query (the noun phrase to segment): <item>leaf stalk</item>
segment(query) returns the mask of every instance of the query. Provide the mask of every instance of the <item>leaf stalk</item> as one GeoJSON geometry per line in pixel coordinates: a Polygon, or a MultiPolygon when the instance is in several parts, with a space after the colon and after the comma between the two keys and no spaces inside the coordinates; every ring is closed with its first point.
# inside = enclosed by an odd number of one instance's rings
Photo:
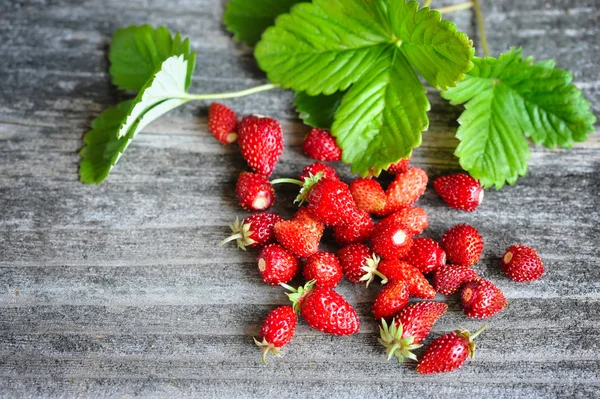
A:
{"type": "Polygon", "coordinates": [[[483,15],[481,9],[479,0],[473,0],[474,5],[480,34],[480,40],[482,45],[483,51],[486,57],[490,57],[490,52],[487,43],[483,15]]]}
{"type": "Polygon", "coordinates": [[[274,89],[280,86],[276,84],[267,84],[240,91],[222,93],[202,94],[192,94],[186,93],[179,98],[190,100],[213,100],[226,99],[237,98],[246,96],[257,93],[274,89]]]}

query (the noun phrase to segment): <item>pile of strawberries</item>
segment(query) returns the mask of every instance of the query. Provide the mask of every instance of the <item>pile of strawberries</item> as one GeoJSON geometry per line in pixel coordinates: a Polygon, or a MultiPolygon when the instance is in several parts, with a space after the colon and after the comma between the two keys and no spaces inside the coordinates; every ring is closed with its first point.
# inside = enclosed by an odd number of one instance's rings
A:
{"type": "MultiPolygon", "coordinates": [[[[385,348],[388,360],[395,355],[400,361],[406,358],[418,361],[417,371],[424,374],[447,372],[460,368],[469,356],[473,356],[475,345],[473,340],[484,328],[471,335],[468,331],[458,330],[435,339],[418,360],[413,352],[429,334],[434,324],[447,310],[446,303],[429,301],[438,294],[449,295],[459,292],[465,316],[478,319],[490,318],[507,307],[507,301],[501,290],[491,281],[481,278],[472,267],[479,261],[485,244],[476,228],[461,223],[444,232],[440,244],[429,238],[417,237],[428,227],[428,214],[414,205],[427,188],[428,176],[421,168],[409,166],[410,159],[402,160],[387,170],[396,176],[385,190],[374,178],[357,178],[348,185],[342,181],[333,167],[320,163],[305,166],[298,178],[268,180],[283,150],[283,134],[279,123],[273,119],[254,115],[244,117],[240,123],[232,110],[221,104],[212,104],[209,111],[209,128],[213,135],[225,145],[237,140],[242,154],[252,171],[240,173],[235,192],[241,206],[248,211],[264,211],[273,205],[275,198],[274,184],[294,183],[301,187],[296,200],[301,206],[290,221],[271,213],[255,213],[231,225],[234,234],[222,242],[235,241],[240,249],[259,248],[258,270],[266,284],[286,287],[292,306],[279,306],[268,315],[261,329],[262,340],[255,343],[263,350],[264,363],[268,353],[279,355],[280,349],[292,340],[299,313],[309,326],[325,333],[342,336],[359,332],[360,322],[355,310],[335,289],[344,276],[351,282],[369,284],[378,279],[382,285],[372,307],[373,316],[380,324],[380,342],[385,348]],[[340,248],[337,254],[318,250],[326,227],[333,228],[333,237],[340,248]],[[308,283],[297,288],[286,285],[300,273],[308,283]],[[408,303],[411,297],[427,300],[408,303]],[[381,219],[377,224],[371,216],[381,219]]],[[[434,188],[448,205],[455,209],[472,212],[481,204],[484,192],[478,181],[465,174],[455,174],[435,179],[434,188]]],[[[533,281],[541,277],[545,268],[535,250],[522,244],[509,247],[501,261],[502,270],[513,280],[519,282],[533,281]]],[[[340,161],[342,152],[329,132],[313,128],[303,144],[306,154],[319,161],[340,161]]]]}

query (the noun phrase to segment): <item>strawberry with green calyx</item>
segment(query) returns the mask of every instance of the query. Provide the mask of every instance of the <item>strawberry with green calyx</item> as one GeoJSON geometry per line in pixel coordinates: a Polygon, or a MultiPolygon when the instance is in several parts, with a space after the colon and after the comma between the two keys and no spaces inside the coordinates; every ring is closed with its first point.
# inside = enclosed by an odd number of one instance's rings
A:
{"type": "Polygon", "coordinates": [[[285,248],[299,257],[304,258],[308,257],[318,251],[321,234],[313,229],[309,226],[298,221],[291,220],[293,221],[281,221],[275,224],[274,229],[277,241],[285,248]]]}
{"type": "Polygon", "coordinates": [[[350,245],[348,244],[363,242],[367,241],[370,237],[374,229],[374,223],[369,214],[363,210],[359,210],[356,217],[353,222],[347,224],[337,225],[333,227],[333,233],[335,241],[341,246],[350,245]]]}
{"type": "Polygon", "coordinates": [[[239,125],[238,132],[238,141],[241,152],[248,165],[256,172],[265,176],[270,176],[283,151],[284,142],[283,135],[279,122],[270,118],[251,115],[243,118],[239,125]]]}
{"type": "Polygon", "coordinates": [[[402,259],[406,261],[418,269],[424,274],[427,274],[435,271],[440,267],[446,264],[446,252],[441,248],[437,242],[430,238],[414,238],[411,246],[407,254],[402,259]]]}
{"type": "Polygon", "coordinates": [[[323,129],[313,128],[304,141],[303,148],[306,154],[313,159],[321,161],[340,161],[341,159],[342,151],[331,134],[331,133],[323,129]]]}
{"type": "Polygon", "coordinates": [[[360,324],[358,316],[356,312],[351,305],[339,294],[330,288],[315,287],[315,281],[311,280],[303,287],[296,289],[286,284],[280,284],[285,288],[292,292],[286,293],[293,304],[294,311],[301,314],[309,326],[325,333],[340,336],[351,335],[357,333],[360,328],[360,324]]]}
{"type": "Polygon", "coordinates": [[[303,270],[303,276],[307,281],[314,280],[316,281],[316,286],[327,288],[335,288],[343,277],[343,272],[338,259],[335,254],[321,251],[312,255],[306,259],[303,270]]]}
{"type": "Polygon", "coordinates": [[[378,271],[387,277],[388,280],[395,281],[400,280],[404,281],[407,285],[410,295],[416,297],[426,299],[430,299],[434,298],[436,294],[436,290],[431,286],[427,280],[419,270],[405,261],[394,259],[384,259],[379,263],[378,271]]]}
{"type": "Polygon", "coordinates": [[[222,241],[219,245],[223,245],[228,242],[236,240],[238,248],[246,251],[246,247],[255,248],[260,248],[275,241],[274,224],[283,220],[279,215],[268,213],[259,213],[248,216],[241,224],[237,215],[235,222],[230,225],[233,234],[229,237],[222,241]]]}
{"type": "Polygon", "coordinates": [[[275,193],[271,184],[265,176],[259,174],[248,172],[242,172],[239,177],[237,182],[235,191],[240,204],[243,208],[249,211],[263,211],[273,206],[275,193]]]}
{"type": "Polygon", "coordinates": [[[304,177],[303,180],[299,180],[291,178],[283,178],[275,179],[269,183],[273,185],[284,183],[294,184],[300,186],[300,190],[299,194],[293,202],[301,205],[305,202],[310,192],[315,185],[324,177],[324,171],[320,171],[315,175],[309,174],[308,177],[304,177]]]}
{"type": "Polygon", "coordinates": [[[434,187],[436,191],[449,206],[455,209],[471,212],[475,211],[482,201],[484,196],[484,191],[479,181],[464,173],[458,173],[437,178],[434,182],[434,187]]]}
{"type": "Polygon", "coordinates": [[[469,225],[463,224],[458,224],[445,232],[442,237],[441,244],[446,253],[449,262],[455,264],[466,266],[472,266],[478,262],[482,254],[484,247],[484,241],[477,229],[469,225]]]}
{"type": "Polygon", "coordinates": [[[386,277],[377,270],[380,260],[379,256],[374,254],[367,245],[359,243],[357,244],[351,244],[338,250],[338,256],[345,276],[352,282],[356,283],[365,281],[367,288],[376,276],[382,278],[382,284],[388,283],[386,277]]]}
{"type": "Polygon", "coordinates": [[[258,263],[258,268],[264,282],[271,285],[277,285],[291,281],[297,273],[300,265],[298,259],[289,251],[278,244],[269,244],[261,250],[257,259],[258,263]]]}
{"type": "Polygon", "coordinates": [[[312,175],[312,176],[316,176],[320,172],[322,172],[322,178],[326,179],[339,181],[340,179],[337,173],[333,167],[317,162],[310,165],[305,166],[302,172],[298,178],[303,182],[312,175]]]}
{"type": "Polygon", "coordinates": [[[485,330],[486,326],[484,326],[475,333],[471,335],[468,330],[457,330],[441,336],[433,341],[425,351],[417,366],[417,371],[422,374],[429,374],[451,372],[462,367],[468,357],[473,358],[476,346],[474,340],[479,334],[485,330]]]}
{"type": "Polygon", "coordinates": [[[374,303],[372,307],[372,312],[376,320],[384,318],[391,318],[401,310],[408,304],[409,296],[409,292],[408,285],[402,280],[388,282],[380,291],[377,295],[374,303]]]}
{"type": "Polygon", "coordinates": [[[210,133],[220,142],[226,145],[231,144],[238,139],[237,128],[238,124],[238,120],[235,112],[225,105],[217,103],[212,103],[209,108],[208,119],[208,125],[210,133]]]}
{"type": "Polygon", "coordinates": [[[379,342],[386,348],[387,360],[394,356],[398,357],[398,362],[402,362],[406,357],[416,361],[416,357],[411,351],[416,348],[421,347],[420,343],[427,337],[436,321],[445,313],[448,307],[446,304],[438,302],[418,302],[407,305],[392,321],[390,325],[383,318],[381,321],[379,342]]]}
{"type": "Polygon", "coordinates": [[[501,311],[508,306],[508,302],[500,289],[491,281],[480,278],[478,280],[470,282],[464,285],[461,290],[461,302],[463,306],[463,311],[467,317],[481,319],[490,318],[501,311]]]}
{"type": "Polygon", "coordinates": [[[403,223],[398,221],[392,221],[387,223],[380,223],[376,225],[371,236],[371,246],[375,253],[376,253],[385,259],[398,259],[406,255],[412,244],[412,236],[409,231],[403,223]]]}
{"type": "Polygon", "coordinates": [[[255,344],[262,349],[262,360],[263,364],[267,365],[266,358],[269,353],[280,356],[280,349],[288,343],[294,335],[298,317],[291,306],[280,306],[269,313],[266,318],[261,328],[260,333],[263,341],[259,341],[254,338],[255,344]]]}
{"type": "Polygon", "coordinates": [[[385,208],[386,202],[386,196],[385,192],[379,183],[379,182],[374,179],[368,178],[358,178],[351,182],[350,186],[350,190],[358,208],[372,214],[380,212],[385,208]]]}

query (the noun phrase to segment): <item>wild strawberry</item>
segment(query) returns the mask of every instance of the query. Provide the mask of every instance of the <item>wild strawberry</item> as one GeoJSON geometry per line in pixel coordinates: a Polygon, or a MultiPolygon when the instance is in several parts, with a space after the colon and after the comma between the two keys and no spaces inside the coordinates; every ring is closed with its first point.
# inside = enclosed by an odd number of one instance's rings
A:
{"type": "Polygon", "coordinates": [[[441,248],[437,242],[430,238],[414,238],[411,246],[407,254],[402,259],[406,261],[418,269],[424,274],[425,274],[435,271],[446,263],[446,252],[441,248]]]}
{"type": "Polygon", "coordinates": [[[460,210],[471,212],[475,211],[482,201],[484,196],[484,191],[480,183],[469,175],[461,173],[438,177],[434,182],[434,188],[446,203],[451,207],[460,210]]]}
{"type": "Polygon", "coordinates": [[[325,179],[339,181],[340,179],[337,173],[333,167],[317,162],[310,165],[305,166],[299,178],[303,182],[311,176],[316,176],[320,172],[322,172],[322,179],[325,179]]]}
{"type": "Polygon", "coordinates": [[[371,251],[367,245],[358,243],[359,244],[352,244],[340,249],[337,254],[341,264],[344,275],[352,282],[356,283],[361,282],[366,282],[367,287],[373,280],[376,275],[382,278],[382,283],[386,283],[387,279],[380,273],[377,270],[380,260],[380,258],[371,251]]]}
{"type": "Polygon", "coordinates": [[[235,112],[225,105],[217,103],[212,103],[209,108],[208,119],[208,124],[209,130],[214,137],[220,142],[227,145],[235,142],[238,138],[237,129],[238,121],[235,112]]]}
{"type": "Polygon", "coordinates": [[[467,330],[458,330],[441,336],[434,340],[425,351],[417,366],[417,371],[422,374],[430,374],[447,372],[451,372],[462,367],[464,363],[469,356],[473,358],[476,344],[473,340],[485,329],[485,326],[472,335],[467,330]]]}
{"type": "Polygon", "coordinates": [[[317,252],[321,236],[309,227],[297,221],[281,221],[275,224],[274,229],[277,240],[282,246],[293,253],[298,257],[305,258],[317,252]]]}
{"type": "Polygon", "coordinates": [[[463,224],[459,224],[446,231],[442,236],[441,245],[445,251],[449,262],[452,263],[465,266],[472,266],[478,262],[483,251],[484,245],[483,239],[477,230],[471,226],[463,224]]]}
{"type": "Polygon", "coordinates": [[[418,269],[406,262],[395,259],[384,259],[379,263],[378,271],[392,281],[402,280],[406,283],[409,291],[409,294],[418,298],[431,299],[435,297],[436,293],[435,289],[433,288],[418,269]]]}
{"type": "Polygon", "coordinates": [[[336,287],[343,277],[342,269],[339,261],[335,254],[321,251],[314,254],[306,259],[303,270],[303,275],[306,281],[315,280],[316,287],[331,288],[336,287]]]}
{"type": "Polygon", "coordinates": [[[268,353],[272,353],[277,356],[280,356],[280,349],[288,343],[294,335],[298,317],[291,306],[280,306],[269,313],[264,321],[260,331],[262,341],[259,341],[254,338],[256,345],[262,349],[262,361],[266,365],[266,358],[268,353]]]}
{"type": "Polygon", "coordinates": [[[400,174],[396,175],[396,177],[388,187],[386,191],[386,203],[385,214],[389,214],[399,210],[413,205],[425,191],[428,181],[428,177],[424,170],[416,167],[412,167],[400,174]]]}
{"type": "Polygon", "coordinates": [[[357,214],[357,218],[351,223],[347,224],[337,225],[333,227],[333,233],[335,240],[341,247],[349,244],[368,241],[374,229],[374,223],[369,214],[365,211],[359,210],[357,214]]]}
{"type": "Polygon", "coordinates": [[[292,292],[287,294],[293,304],[295,312],[300,313],[309,326],[325,333],[340,336],[351,335],[357,333],[360,328],[360,324],[358,316],[352,305],[345,300],[342,296],[330,288],[314,287],[314,281],[310,281],[303,287],[297,289],[283,284],[281,285],[292,292]]]}
{"type": "Polygon", "coordinates": [[[386,202],[386,194],[378,181],[372,179],[357,178],[350,185],[350,190],[358,208],[370,213],[376,213],[380,212],[385,208],[386,202]]]}
{"type": "Polygon", "coordinates": [[[268,118],[251,115],[243,118],[239,125],[238,131],[239,135],[238,141],[242,155],[252,169],[257,173],[267,176],[271,175],[275,166],[278,161],[283,150],[284,140],[280,124],[275,120],[268,118]]]}
{"type": "Polygon", "coordinates": [[[513,245],[507,249],[501,261],[502,271],[511,279],[516,282],[528,282],[537,280],[544,274],[544,266],[542,260],[534,249],[525,245],[513,245]]]}
{"type": "Polygon", "coordinates": [[[503,293],[495,284],[490,281],[481,278],[468,283],[463,286],[461,290],[461,301],[465,315],[472,318],[482,319],[491,317],[498,313],[506,307],[508,303],[503,293]]]}
{"type": "Polygon", "coordinates": [[[283,220],[279,215],[268,213],[258,213],[246,217],[241,224],[237,215],[236,220],[230,227],[233,233],[232,235],[221,242],[220,245],[223,245],[228,242],[236,240],[238,248],[246,251],[246,246],[253,248],[260,248],[275,241],[274,224],[283,220]]]}
{"type": "Polygon", "coordinates": [[[477,272],[470,267],[457,265],[448,264],[440,267],[435,271],[433,278],[433,286],[440,294],[447,295],[452,295],[464,284],[479,279],[477,272]]]}
{"type": "Polygon", "coordinates": [[[273,205],[275,192],[271,184],[265,176],[249,172],[242,172],[238,179],[236,187],[236,194],[241,206],[245,209],[251,211],[262,211],[268,209],[273,205]]]}
{"type": "Polygon", "coordinates": [[[383,318],[381,321],[379,342],[386,348],[387,360],[390,360],[392,356],[396,356],[401,363],[406,357],[416,361],[416,357],[411,351],[422,346],[420,344],[429,334],[434,324],[446,311],[448,307],[446,304],[438,302],[418,302],[407,305],[395,318],[390,325],[383,318]]]}
{"type": "Polygon", "coordinates": [[[379,255],[384,258],[391,259],[397,259],[403,257],[408,251],[412,243],[412,237],[406,227],[401,222],[394,221],[387,223],[380,223],[376,225],[371,236],[371,245],[373,250],[379,255]]]}
{"type": "Polygon", "coordinates": [[[307,207],[314,217],[325,225],[331,226],[352,223],[354,217],[358,211],[355,204],[348,186],[343,182],[323,179],[321,178],[310,190],[307,199],[308,203],[307,207]]]}
{"type": "Polygon", "coordinates": [[[409,292],[407,284],[401,280],[388,282],[379,292],[372,307],[372,312],[376,320],[384,318],[391,318],[401,310],[408,304],[409,296],[409,292]]]}
{"type": "Polygon", "coordinates": [[[325,227],[322,223],[316,220],[311,214],[306,207],[301,207],[296,213],[291,220],[299,223],[312,232],[320,237],[323,235],[325,227]]]}
{"type": "Polygon", "coordinates": [[[407,170],[408,166],[412,159],[412,155],[408,158],[402,159],[396,163],[389,166],[387,170],[387,172],[394,174],[399,174],[403,173],[407,170]]]}
{"type": "Polygon", "coordinates": [[[299,262],[293,254],[278,244],[269,244],[260,251],[258,258],[258,268],[264,282],[271,285],[277,285],[291,281],[297,273],[299,268],[299,262]]]}
{"type": "Polygon", "coordinates": [[[321,161],[340,161],[341,159],[342,150],[338,146],[333,136],[328,131],[316,128],[313,128],[305,140],[303,147],[306,154],[313,159],[321,161]]]}
{"type": "Polygon", "coordinates": [[[379,223],[385,223],[395,221],[402,223],[408,230],[411,235],[417,235],[422,233],[428,226],[428,217],[426,212],[424,209],[417,207],[410,207],[398,210],[385,218],[379,223]]]}

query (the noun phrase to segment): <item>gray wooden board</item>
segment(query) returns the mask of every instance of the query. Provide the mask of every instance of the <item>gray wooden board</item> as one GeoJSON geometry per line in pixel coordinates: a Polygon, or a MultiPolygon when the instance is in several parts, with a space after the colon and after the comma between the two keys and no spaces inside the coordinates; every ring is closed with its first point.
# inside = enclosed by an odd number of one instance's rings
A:
{"type": "MultiPolygon", "coordinates": [[[[242,89],[266,82],[248,49],[233,42],[220,23],[223,2],[212,0],[23,0],[0,0],[0,397],[137,397],[372,397],[600,397],[600,263],[597,252],[600,239],[600,137],[596,134],[570,151],[532,148],[529,174],[513,187],[487,191],[484,203],[475,214],[451,211],[430,188],[418,203],[430,213],[431,226],[426,233],[437,240],[446,228],[463,221],[479,228],[487,245],[482,261],[475,267],[483,276],[496,282],[508,296],[511,306],[489,322],[488,330],[480,336],[477,357],[457,373],[425,377],[416,374],[413,363],[399,365],[384,359],[368,309],[377,291],[343,282],[338,290],[356,306],[362,322],[360,334],[344,338],[325,336],[301,324],[283,356],[263,366],[251,338],[257,335],[263,318],[275,305],[287,303],[282,289],[263,285],[255,268],[255,254],[218,246],[235,214],[242,215],[232,194],[236,178],[245,165],[235,148],[221,147],[206,131],[206,104],[190,104],[165,116],[140,134],[105,184],[95,188],[78,183],[78,150],[91,120],[122,96],[111,86],[107,72],[106,52],[111,33],[123,25],[146,23],[165,26],[189,36],[198,56],[193,92],[213,92],[242,89]],[[507,246],[521,241],[538,249],[548,268],[543,280],[529,284],[513,284],[499,271],[498,260],[507,246]]],[[[571,70],[596,114],[600,114],[600,0],[487,0],[483,2],[491,50],[496,54],[518,45],[539,59],[556,58],[558,66],[571,70]]],[[[306,129],[295,117],[291,93],[279,90],[227,102],[241,114],[255,112],[281,119],[285,132],[286,149],[274,177],[296,175],[309,160],[300,152],[306,129]]],[[[453,154],[459,107],[450,106],[429,89],[431,126],[413,160],[433,177],[459,169],[453,154]]],[[[464,318],[455,297],[437,298],[449,302],[450,310],[434,327],[433,336],[461,327],[475,329],[484,323],[464,318]]],[[[274,210],[285,216],[293,214],[293,188],[280,188],[274,210]]],[[[476,40],[473,13],[466,11],[448,16],[476,40]]],[[[339,166],[345,178],[351,177],[346,166],[339,166]]],[[[458,3],[435,1],[434,6],[458,3]]]]}

